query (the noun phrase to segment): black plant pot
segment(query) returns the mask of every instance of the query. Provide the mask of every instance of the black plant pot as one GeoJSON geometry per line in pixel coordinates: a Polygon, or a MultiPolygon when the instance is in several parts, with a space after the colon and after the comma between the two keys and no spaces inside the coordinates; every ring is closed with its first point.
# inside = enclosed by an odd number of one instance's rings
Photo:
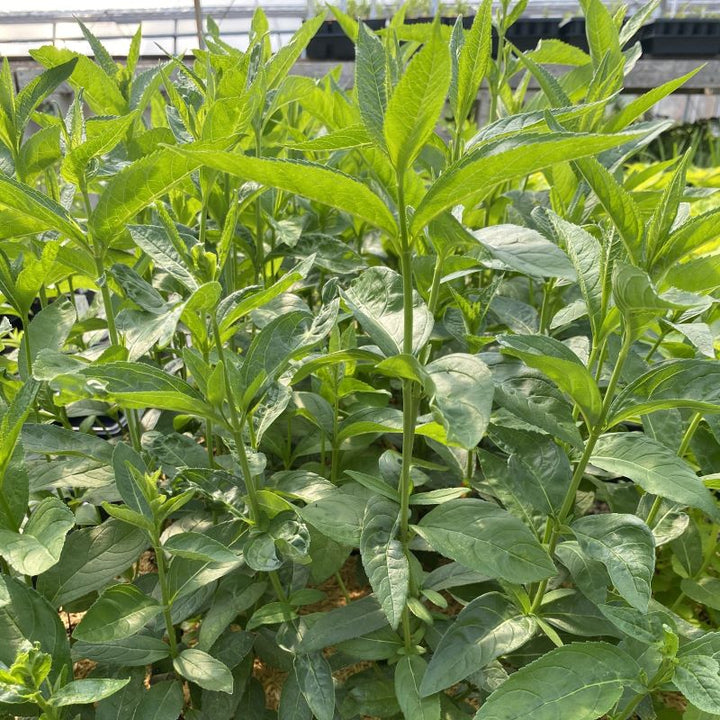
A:
{"type": "MultiPolygon", "coordinates": [[[[405,24],[425,24],[433,22],[434,18],[430,17],[414,17],[404,19],[405,24]]],[[[457,16],[442,16],[440,19],[440,23],[444,25],[454,26],[457,20],[457,16]]],[[[462,22],[463,28],[468,29],[471,27],[474,20],[474,14],[469,16],[462,16],[462,22]]]]}
{"type": "Polygon", "coordinates": [[[559,25],[559,36],[561,40],[568,44],[581,49],[588,53],[589,47],[586,34],[586,24],[584,18],[572,18],[559,25]]]}
{"type": "Polygon", "coordinates": [[[95,401],[79,401],[68,406],[67,411],[68,421],[73,429],[78,430],[90,431],[100,437],[108,439],[120,437],[127,426],[127,419],[122,411],[116,411],[115,416],[106,415],[108,405],[104,403],[95,401]]]}
{"type": "MultiPolygon", "coordinates": [[[[324,21],[316,34],[307,45],[306,54],[308,59],[317,60],[351,61],[355,59],[355,47],[351,39],[346,35],[337,21],[333,20],[324,21]]],[[[384,28],[386,23],[386,18],[376,18],[363,20],[370,29],[377,30],[384,28]]]]}
{"type": "Polygon", "coordinates": [[[644,54],[659,57],[712,57],[720,55],[720,20],[697,18],[685,18],[681,19],[659,19],[642,28],[639,34],[644,54]]]}
{"type": "Polygon", "coordinates": [[[545,39],[559,39],[561,18],[539,18],[521,17],[512,25],[508,29],[506,35],[507,39],[521,51],[526,51],[535,49],[539,41],[545,39]]]}

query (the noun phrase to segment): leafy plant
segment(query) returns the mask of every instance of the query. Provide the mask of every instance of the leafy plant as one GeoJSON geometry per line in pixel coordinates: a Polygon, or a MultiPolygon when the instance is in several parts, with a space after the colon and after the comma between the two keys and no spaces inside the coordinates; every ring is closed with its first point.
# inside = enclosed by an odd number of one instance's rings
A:
{"type": "Polygon", "coordinates": [[[32,53],[46,71],[17,94],[5,61],[0,88],[0,284],[5,318],[0,328],[0,702],[7,717],[84,718],[456,719],[707,719],[720,716],[718,506],[720,367],[717,361],[718,209],[697,212],[698,193],[686,187],[690,156],[641,169],[629,163],[669,126],[642,120],[645,112],[690,76],[666,84],[619,108],[614,101],[640,52],[628,42],[652,4],[628,21],[596,0],[583,0],[590,53],[551,40],[523,55],[504,36],[525,5],[504,3],[495,18],[485,0],[471,25],[404,24],[402,11],[378,34],[335,8],[335,14],[358,46],[353,90],[339,88],[337,70],[316,81],[290,72],[323,17],[307,21],[287,46],[272,54],[263,11],[255,12],[248,51],[229,48],[213,23],[192,65],[175,58],[138,72],[139,31],[125,66],[118,65],[85,27],[95,58],[48,46],[32,53]],[[66,80],[76,97],[65,116],[42,104],[66,80]],[[489,123],[477,128],[472,110],[482,82],[492,91],[489,123]]]}

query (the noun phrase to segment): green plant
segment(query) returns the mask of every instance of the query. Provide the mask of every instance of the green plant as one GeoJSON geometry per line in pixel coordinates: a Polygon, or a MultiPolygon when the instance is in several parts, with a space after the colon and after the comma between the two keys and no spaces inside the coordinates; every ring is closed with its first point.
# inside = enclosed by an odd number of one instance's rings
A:
{"type": "Polygon", "coordinates": [[[289,73],[323,18],[310,19],[279,53],[270,52],[267,18],[258,9],[246,53],[225,45],[214,23],[192,65],[176,59],[138,71],[139,32],[125,66],[117,65],[85,27],[96,60],[50,46],[32,53],[47,70],[16,95],[7,61],[0,79],[0,290],[7,321],[0,325],[0,704],[8,717],[113,718],[451,719],[653,718],[699,720],[720,715],[718,509],[720,366],[717,361],[718,210],[691,214],[686,178],[690,156],[648,169],[629,169],[629,162],[669,126],[642,115],[691,76],[676,79],[619,108],[613,102],[639,53],[627,43],[653,3],[624,25],[597,0],[584,0],[590,54],[553,41],[522,55],[503,36],[524,6],[504,3],[496,19],[499,45],[493,58],[491,2],[484,1],[470,27],[404,23],[401,11],[380,34],[334,9],[357,48],[354,89],[340,90],[335,70],[319,81],[289,73]],[[37,108],[65,80],[76,92],[66,116],[37,108]],[[471,112],[483,81],[493,97],[489,124],[477,128],[471,112]],[[93,428],[102,416],[117,419],[119,438],[93,428]],[[269,668],[284,674],[279,697],[273,695],[269,668]],[[545,66],[571,66],[556,77],[545,66]]]}

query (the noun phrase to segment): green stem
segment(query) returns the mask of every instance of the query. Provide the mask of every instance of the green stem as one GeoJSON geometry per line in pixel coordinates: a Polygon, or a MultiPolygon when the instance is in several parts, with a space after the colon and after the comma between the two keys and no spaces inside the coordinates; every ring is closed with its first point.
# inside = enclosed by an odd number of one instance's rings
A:
{"type": "MultiPolygon", "coordinates": [[[[112,306],[112,300],[109,287],[106,280],[104,265],[104,250],[96,245],[94,254],[98,279],[97,282],[100,287],[102,301],[106,319],[110,341],[113,346],[119,346],[120,342],[112,306]]],[[[141,434],[139,422],[136,414],[133,409],[127,409],[126,414],[131,442],[134,449],[139,453],[141,449],[141,434]]]]}
{"type": "Polygon", "coordinates": [[[258,489],[251,471],[242,433],[243,423],[238,414],[237,407],[229,375],[220,333],[216,318],[213,317],[212,322],[214,338],[219,359],[223,364],[224,383],[230,412],[231,427],[235,444],[248,493],[250,515],[253,522],[259,524],[261,517],[260,504],[258,496],[258,489]]]}
{"type": "MultiPolygon", "coordinates": [[[[418,404],[416,400],[413,380],[404,379],[402,384],[403,422],[402,459],[399,488],[400,498],[400,538],[404,553],[410,560],[409,544],[410,540],[409,524],[410,508],[410,498],[412,491],[411,470],[414,442],[415,427],[418,404]]],[[[405,205],[404,182],[404,172],[398,172],[398,208],[400,232],[401,268],[403,284],[403,354],[413,354],[413,299],[412,254],[407,222],[407,209],[405,205]]],[[[411,652],[413,648],[408,607],[404,607],[402,621],[405,650],[411,652]]]]}
{"type": "Polygon", "coordinates": [[[278,575],[276,571],[269,571],[268,575],[276,595],[280,601],[286,603],[288,600],[288,598],[281,583],[278,575]]]}
{"type": "Polygon", "coordinates": [[[158,581],[160,588],[163,607],[163,612],[170,649],[170,653],[173,658],[177,657],[178,653],[176,636],[171,614],[171,600],[167,582],[164,553],[159,538],[155,537],[153,540],[153,545],[158,573],[158,581]]]}
{"type": "Polygon", "coordinates": [[[666,328],[661,331],[656,340],[645,357],[645,361],[649,362],[662,343],[666,336],[669,334],[670,328],[666,328]]]}
{"type": "MultiPolygon", "coordinates": [[[[586,441],[583,453],[575,468],[562,505],[556,519],[548,517],[544,537],[549,538],[548,543],[550,555],[554,553],[561,532],[561,528],[572,511],[578,490],[593,451],[598,440],[604,429],[605,422],[625,363],[632,345],[632,337],[626,334],[604,396],[603,404],[598,419],[594,424],[586,441]]],[[[531,612],[535,612],[541,604],[549,582],[545,580],[540,585],[532,603],[531,612]]]]}
{"type": "Polygon", "coordinates": [[[348,590],[345,584],[339,571],[335,571],[335,578],[341,591],[346,602],[346,603],[350,604],[351,600],[348,590]]]}
{"type": "Polygon", "coordinates": [[[612,716],[611,720],[629,720],[639,705],[646,696],[653,691],[655,687],[660,685],[668,679],[668,666],[667,661],[663,661],[658,670],[648,684],[647,689],[634,695],[622,711],[617,714],[612,716]]]}
{"type": "Polygon", "coordinates": [[[339,444],[337,440],[339,429],[339,398],[338,396],[339,388],[337,368],[333,368],[334,388],[333,419],[333,433],[331,449],[331,466],[330,479],[333,484],[337,484],[339,472],[339,444]]]}
{"type": "MultiPolygon", "coordinates": [[[[263,236],[261,197],[259,195],[255,201],[256,244],[256,282],[259,280],[265,281],[265,260],[263,236]]],[[[261,157],[261,135],[262,131],[260,127],[256,126],[255,131],[255,149],[256,157],[261,157]]]]}
{"type": "Polygon", "coordinates": [[[215,467],[214,454],[214,444],[213,425],[212,421],[208,419],[206,422],[206,446],[208,458],[209,465],[211,468],[215,467]]]}
{"type": "Polygon", "coordinates": [[[542,335],[546,333],[550,320],[549,313],[550,315],[550,303],[552,292],[554,286],[554,282],[552,279],[543,284],[543,295],[539,323],[539,331],[542,335]]]}
{"type": "Polygon", "coordinates": [[[32,357],[30,337],[29,327],[30,321],[29,316],[27,313],[22,320],[23,325],[26,355],[26,366],[28,379],[32,379],[32,357]]]}
{"type": "Polygon", "coordinates": [[[475,463],[475,450],[476,449],[472,448],[467,451],[466,465],[465,470],[465,476],[464,480],[468,486],[473,476],[475,463]]]}

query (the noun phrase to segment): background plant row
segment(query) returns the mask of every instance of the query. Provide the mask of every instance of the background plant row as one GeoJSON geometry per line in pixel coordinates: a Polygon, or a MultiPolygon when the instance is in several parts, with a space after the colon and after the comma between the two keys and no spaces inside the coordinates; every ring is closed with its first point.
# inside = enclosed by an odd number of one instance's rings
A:
{"type": "Polygon", "coordinates": [[[289,45],[272,55],[265,16],[257,11],[247,52],[225,46],[211,22],[206,45],[190,65],[176,58],[138,74],[139,30],[125,66],[116,63],[85,27],[95,60],[49,45],[32,54],[47,70],[16,93],[6,61],[0,79],[0,342],[0,701],[8,718],[213,718],[477,720],[630,718],[704,720],[720,717],[720,580],[717,576],[720,368],[717,361],[718,216],[710,189],[688,186],[691,153],[643,165],[631,161],[666,130],[669,123],[642,119],[653,104],[682,86],[689,74],[623,104],[617,97],[640,52],[629,40],[655,9],[653,2],[626,23],[597,0],[583,0],[590,53],[554,40],[520,54],[504,36],[525,5],[481,6],[471,27],[403,23],[402,11],[379,34],[341,15],[358,48],[354,89],[342,90],[335,71],[319,81],[288,74],[323,19],[308,20],[289,45]],[[490,124],[477,128],[472,110],[481,82],[491,89],[490,124]],[[65,116],[45,100],[66,80],[76,96],[65,116]],[[500,41],[492,55],[492,24],[500,41]]]}

